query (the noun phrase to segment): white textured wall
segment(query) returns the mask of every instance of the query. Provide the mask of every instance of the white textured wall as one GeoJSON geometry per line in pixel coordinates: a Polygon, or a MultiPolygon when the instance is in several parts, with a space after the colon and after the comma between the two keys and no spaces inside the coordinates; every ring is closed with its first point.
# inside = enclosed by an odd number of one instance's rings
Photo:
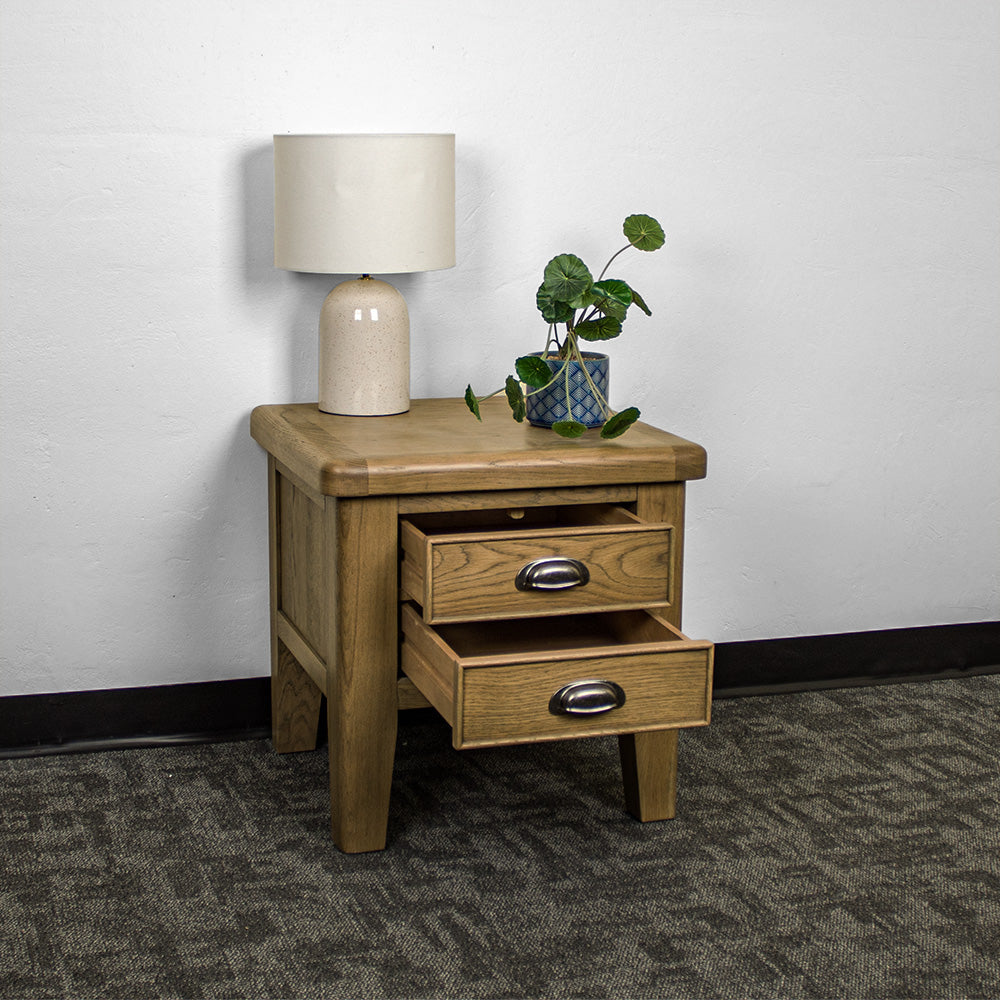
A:
{"type": "Polygon", "coordinates": [[[458,268],[399,280],[413,316],[414,395],[460,395],[467,381],[491,389],[541,334],[532,301],[542,265],[553,253],[572,249],[598,266],[628,212],[655,214],[670,235],[666,249],[622,264],[655,310],[652,321],[637,316],[612,350],[614,397],[639,404],[646,418],[708,446],[711,477],[689,489],[688,632],[723,640],[997,619],[998,615],[1000,236],[1000,6],[993,0],[748,0],[621,1],[471,0],[231,0],[4,0],[0,12],[2,131],[2,565],[1,695],[256,676],[267,671],[264,457],[246,433],[253,404],[315,398],[315,322],[331,280],[271,268],[270,135],[277,131],[456,131],[458,144],[458,268]]]}

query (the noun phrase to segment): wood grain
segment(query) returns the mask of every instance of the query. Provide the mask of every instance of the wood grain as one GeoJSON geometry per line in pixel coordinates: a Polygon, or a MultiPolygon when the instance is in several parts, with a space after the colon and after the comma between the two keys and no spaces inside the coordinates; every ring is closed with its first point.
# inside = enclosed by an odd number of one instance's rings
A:
{"type": "Polygon", "coordinates": [[[331,799],[331,828],[335,844],[348,853],[383,849],[385,845],[397,722],[397,667],[398,663],[396,502],[392,497],[327,502],[325,572],[328,620],[337,624],[328,643],[327,661],[329,678],[328,721],[331,799]]]}
{"type": "Polygon", "coordinates": [[[455,665],[442,664],[439,660],[436,664],[431,664],[411,642],[404,642],[401,651],[401,666],[406,676],[414,686],[452,727],[456,727],[455,708],[455,665]]]}
{"type": "MultiPolygon", "coordinates": [[[[670,732],[625,734],[619,736],[619,748],[627,810],[639,820],[648,821],[672,818],[675,814],[677,770],[678,734],[675,730],[670,732]]],[[[669,606],[659,613],[677,629],[681,629],[685,501],[685,482],[642,484],[638,487],[636,513],[640,518],[659,520],[674,525],[670,572],[669,606]]],[[[710,650],[706,683],[706,725],[710,720],[714,649],[710,650]]]]}
{"type": "Polygon", "coordinates": [[[419,513],[500,508],[524,509],[573,504],[617,504],[633,502],[636,497],[636,487],[632,485],[615,485],[600,487],[581,487],[543,490],[539,489],[498,490],[401,496],[399,500],[400,515],[419,513]]]}
{"type": "Polygon", "coordinates": [[[619,737],[619,746],[626,806],[629,813],[642,822],[671,819],[675,816],[677,775],[678,731],[674,730],[626,734],[619,737]]]}
{"type": "Polygon", "coordinates": [[[707,723],[706,679],[707,666],[705,653],[681,652],[671,653],[626,655],[549,663],[464,670],[464,692],[460,711],[463,717],[463,747],[510,744],[703,725],[707,723]],[[548,707],[551,696],[565,685],[584,678],[615,682],[626,691],[626,705],[601,715],[576,717],[550,714],[548,707]]]}
{"type": "Polygon", "coordinates": [[[397,706],[400,711],[404,711],[429,708],[433,707],[426,697],[420,692],[409,678],[405,676],[400,676],[397,681],[397,706]]]}
{"type": "Polygon", "coordinates": [[[251,415],[251,435],[315,492],[338,496],[393,495],[522,489],[529,482],[534,489],[671,481],[704,477],[707,459],[701,446],[638,421],[623,437],[604,441],[594,430],[575,440],[562,439],[551,431],[513,422],[504,401],[497,399],[482,404],[483,423],[475,421],[460,399],[413,399],[409,413],[376,418],[348,417],[321,413],[313,403],[256,407],[251,415]]]}
{"type": "Polygon", "coordinates": [[[272,668],[271,683],[272,744],[276,752],[285,753],[315,750],[318,740],[318,730],[322,699],[322,692],[300,665],[284,644],[276,641],[276,659],[272,668]]]}
{"type": "Polygon", "coordinates": [[[551,525],[521,529],[521,521],[509,521],[497,530],[456,532],[457,524],[434,532],[426,519],[415,522],[404,520],[401,526],[403,596],[421,603],[425,620],[432,623],[562,614],[579,611],[662,606],[669,602],[672,526],[642,523],[629,512],[610,506],[579,507],[573,518],[560,518],[551,525]],[[590,574],[587,584],[561,591],[520,591],[514,584],[519,570],[533,560],[558,556],[583,562],[590,574]],[[565,521],[578,519],[582,509],[594,523],[563,527],[565,521]]]}
{"type": "MultiPolygon", "coordinates": [[[[328,640],[329,622],[323,576],[321,569],[325,551],[325,507],[316,504],[287,478],[278,474],[279,523],[278,527],[280,559],[278,580],[279,608],[314,650],[324,650],[328,640]]],[[[324,504],[337,502],[324,498],[324,504]]]]}
{"type": "Polygon", "coordinates": [[[314,403],[256,407],[251,416],[251,434],[269,453],[269,484],[273,723],[276,748],[288,750],[314,747],[323,695],[327,694],[332,835],[345,852],[376,850],[385,845],[398,709],[434,704],[452,723],[456,747],[618,733],[627,807],[642,820],[673,816],[676,775],[676,728],[709,721],[713,650],[670,630],[680,626],[685,480],[704,477],[707,459],[701,446],[641,423],[613,442],[590,432],[574,441],[512,421],[502,399],[485,402],[481,424],[468,414],[461,400],[414,400],[409,414],[361,419],[320,413],[314,403]],[[549,553],[581,558],[591,569],[593,610],[620,604],[631,586],[638,610],[579,616],[573,608],[504,606],[503,589],[523,563],[549,553]],[[604,716],[565,718],[548,713],[548,697],[565,682],[597,673],[626,686],[626,704],[604,716]],[[403,595],[449,613],[469,620],[429,627],[409,604],[399,605],[401,577],[403,595]],[[414,518],[415,532],[403,524],[403,565],[399,561],[400,514],[414,518]],[[557,633],[556,620],[574,628],[575,644],[557,633]],[[490,623],[497,614],[544,615],[490,623]],[[492,538],[498,516],[511,532],[492,538]],[[398,615],[407,634],[400,650],[398,615]],[[634,529],[642,522],[655,528],[645,534],[634,529]]]}
{"type": "Polygon", "coordinates": [[[282,753],[315,749],[318,737],[319,715],[325,686],[307,675],[279,634],[279,620],[282,616],[278,605],[281,586],[281,566],[282,562],[280,521],[282,513],[278,468],[275,460],[269,456],[268,467],[268,486],[270,609],[272,743],[277,752],[282,753]]]}
{"type": "Polygon", "coordinates": [[[326,693],[328,682],[326,664],[301,634],[283,613],[279,612],[277,616],[277,631],[278,637],[320,691],[326,693]]]}
{"type": "Polygon", "coordinates": [[[426,624],[411,605],[403,605],[403,669],[453,727],[453,743],[459,748],[612,734],[706,724],[710,710],[711,644],[688,640],[644,612],[564,619],[558,623],[539,623],[538,631],[525,630],[524,621],[435,628],[426,624]],[[568,682],[591,678],[613,681],[626,690],[626,705],[607,713],[589,717],[554,716],[548,711],[549,697],[568,682]],[[459,649],[448,640],[459,640],[459,649]]]}
{"type": "Polygon", "coordinates": [[[637,489],[636,515],[643,521],[669,524],[673,527],[670,558],[668,610],[664,616],[679,630],[682,626],[682,596],[685,502],[685,485],[682,481],[674,483],[642,484],[637,489]]]}

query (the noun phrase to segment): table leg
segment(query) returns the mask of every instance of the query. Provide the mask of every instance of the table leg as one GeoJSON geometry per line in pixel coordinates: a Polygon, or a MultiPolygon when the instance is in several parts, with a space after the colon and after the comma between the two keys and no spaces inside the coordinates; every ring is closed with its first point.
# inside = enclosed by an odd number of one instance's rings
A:
{"type": "Polygon", "coordinates": [[[332,835],[337,846],[348,854],[385,848],[397,724],[396,692],[399,642],[397,504],[393,497],[326,500],[327,592],[332,636],[326,658],[328,674],[328,713],[332,835]]]}
{"type": "MultiPolygon", "coordinates": [[[[620,736],[619,745],[627,810],[636,818],[645,821],[673,818],[675,814],[678,730],[661,730],[620,736]]],[[[652,523],[665,523],[673,525],[670,579],[670,606],[662,613],[675,627],[680,628],[682,596],[681,592],[685,499],[685,482],[657,484],[643,484],[638,487],[636,513],[643,520],[652,523]]]]}
{"type": "Polygon", "coordinates": [[[675,816],[678,731],[674,729],[622,735],[619,739],[626,807],[631,814],[641,821],[669,819],[675,816]]]}
{"type": "Polygon", "coordinates": [[[272,743],[276,752],[283,753],[315,750],[317,745],[322,697],[320,690],[277,636],[272,636],[271,706],[272,712],[272,743]]]}

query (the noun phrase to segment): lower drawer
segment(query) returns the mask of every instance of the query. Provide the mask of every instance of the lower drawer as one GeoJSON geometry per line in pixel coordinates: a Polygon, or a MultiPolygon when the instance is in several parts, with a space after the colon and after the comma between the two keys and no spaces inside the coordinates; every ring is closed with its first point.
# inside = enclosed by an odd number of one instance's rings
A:
{"type": "Polygon", "coordinates": [[[635,611],[428,626],[411,604],[404,604],[402,613],[403,637],[401,660],[404,673],[452,726],[454,747],[461,748],[553,740],[705,725],[710,719],[713,647],[709,642],[689,640],[660,617],[648,611],[635,611]]]}

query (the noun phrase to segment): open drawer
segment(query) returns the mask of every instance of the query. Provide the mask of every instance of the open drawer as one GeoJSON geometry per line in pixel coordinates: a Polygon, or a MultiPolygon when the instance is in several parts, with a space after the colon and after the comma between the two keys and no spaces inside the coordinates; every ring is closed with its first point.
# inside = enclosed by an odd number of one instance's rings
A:
{"type": "Polygon", "coordinates": [[[689,640],[657,615],[641,610],[486,623],[460,623],[429,627],[411,604],[402,605],[403,639],[401,661],[404,673],[452,726],[455,748],[510,744],[707,725],[710,720],[713,647],[709,642],[689,640]]]}
{"type": "Polygon", "coordinates": [[[673,526],[643,522],[623,507],[600,504],[504,511],[458,512],[413,516],[401,522],[401,596],[420,605],[425,623],[472,621],[645,607],[668,607],[672,601],[671,557],[673,526]]]}

